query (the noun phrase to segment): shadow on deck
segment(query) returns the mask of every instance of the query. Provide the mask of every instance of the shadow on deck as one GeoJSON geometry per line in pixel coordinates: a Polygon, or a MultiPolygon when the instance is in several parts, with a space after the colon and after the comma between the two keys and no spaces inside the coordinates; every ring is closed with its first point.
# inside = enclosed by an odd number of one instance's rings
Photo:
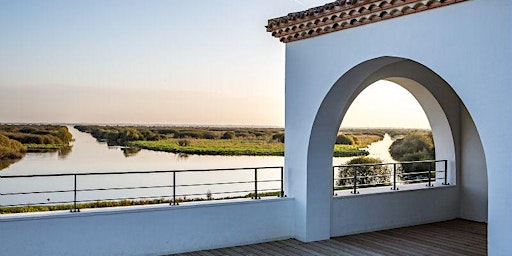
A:
{"type": "Polygon", "coordinates": [[[328,255],[487,255],[487,227],[486,223],[480,223],[459,219],[455,220],[395,229],[333,238],[329,240],[308,243],[304,243],[293,239],[250,245],[186,253],[178,255],[199,255],[203,256],[222,255],[315,255],[319,256],[328,255]]]}

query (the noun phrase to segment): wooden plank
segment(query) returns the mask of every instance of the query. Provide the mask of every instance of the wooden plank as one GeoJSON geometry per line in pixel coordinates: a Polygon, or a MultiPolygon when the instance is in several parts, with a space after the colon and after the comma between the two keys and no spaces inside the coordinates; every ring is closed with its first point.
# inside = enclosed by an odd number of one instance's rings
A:
{"type": "Polygon", "coordinates": [[[326,240],[325,243],[328,243],[333,245],[340,249],[353,255],[357,255],[380,256],[381,254],[371,251],[366,248],[359,246],[353,245],[349,243],[335,239],[330,239],[332,240],[326,240]]]}
{"type": "Polygon", "coordinates": [[[292,248],[296,250],[301,252],[302,255],[306,255],[323,256],[322,254],[313,250],[309,249],[305,247],[298,241],[293,239],[288,239],[290,240],[284,240],[280,242],[288,246],[288,248],[292,248]]]}
{"type": "Polygon", "coordinates": [[[309,243],[304,243],[294,239],[290,239],[265,243],[201,251],[191,253],[179,254],[185,256],[206,256],[229,255],[250,255],[259,256],[274,255],[278,256],[299,255],[329,256],[334,255],[346,256],[351,255],[378,256],[387,255],[444,255],[448,256],[487,255],[487,224],[461,220],[454,220],[442,222],[381,231],[334,238],[328,240],[309,243]]]}
{"type": "MultiPolygon", "coordinates": [[[[411,228],[406,231],[408,235],[417,237],[418,239],[422,239],[438,245],[449,245],[462,248],[460,249],[467,249],[468,246],[483,247],[483,249],[486,249],[487,240],[485,235],[480,235],[473,233],[464,232],[451,229],[441,228],[432,226],[427,229],[415,229],[411,228]]],[[[391,229],[390,232],[394,232],[391,229]]]]}
{"type": "Polygon", "coordinates": [[[351,254],[342,250],[342,249],[333,246],[329,246],[323,243],[319,242],[315,242],[311,243],[305,243],[306,246],[309,246],[309,248],[316,250],[321,253],[325,255],[333,255],[346,256],[350,256],[351,254]]]}

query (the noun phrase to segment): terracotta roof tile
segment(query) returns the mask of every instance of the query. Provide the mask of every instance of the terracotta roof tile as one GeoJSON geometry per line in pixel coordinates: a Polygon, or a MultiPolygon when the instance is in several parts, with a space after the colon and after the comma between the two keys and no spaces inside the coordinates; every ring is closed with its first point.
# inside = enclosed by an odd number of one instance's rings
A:
{"type": "Polygon", "coordinates": [[[338,0],[327,4],[309,9],[304,11],[291,13],[286,16],[275,18],[268,20],[267,31],[284,43],[300,40],[320,35],[388,19],[415,13],[466,1],[469,0],[338,0]]]}

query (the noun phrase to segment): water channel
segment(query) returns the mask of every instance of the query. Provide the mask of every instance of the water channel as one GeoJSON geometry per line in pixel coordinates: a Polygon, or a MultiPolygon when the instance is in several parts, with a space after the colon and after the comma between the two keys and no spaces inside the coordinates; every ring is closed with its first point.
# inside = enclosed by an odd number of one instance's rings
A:
{"type": "MultiPolygon", "coordinates": [[[[109,147],[104,143],[98,142],[89,134],[80,132],[71,126],[68,128],[74,139],[72,151],[64,153],[29,153],[20,161],[1,171],[1,176],[67,173],[92,173],[179,170],[233,168],[275,166],[283,166],[285,157],[265,156],[212,156],[190,155],[185,156],[171,153],[141,150],[135,154],[124,154],[121,147],[109,147]]],[[[90,190],[78,192],[77,200],[102,200],[116,198],[149,197],[161,198],[173,195],[170,186],[173,182],[172,174],[168,173],[148,174],[108,175],[77,176],[77,190],[90,190]],[[159,188],[98,191],[90,189],[120,187],[142,187],[145,186],[163,186],[159,188]]],[[[254,170],[239,170],[233,171],[190,173],[176,173],[176,185],[236,182],[243,181],[248,183],[188,187],[184,186],[177,187],[176,194],[183,198],[185,194],[191,197],[204,197],[209,191],[216,197],[243,195],[247,194],[254,189],[254,170]],[[221,193],[229,191],[240,191],[236,193],[221,193]]],[[[72,190],[74,185],[74,176],[65,176],[63,177],[6,179],[0,179],[0,194],[33,191],[53,191],[60,190],[65,191],[72,190]]],[[[73,200],[73,192],[62,192],[58,193],[44,193],[8,196],[4,195],[0,197],[0,205],[48,203],[68,202],[73,200]]],[[[371,144],[368,148],[371,157],[377,157],[386,162],[393,162],[388,150],[393,140],[387,134],[382,141],[371,144]]],[[[280,179],[280,168],[258,170],[258,180],[263,181],[280,179]]],[[[258,183],[259,190],[279,190],[280,181],[258,183]]],[[[333,165],[345,164],[351,157],[333,158],[333,165]]]]}

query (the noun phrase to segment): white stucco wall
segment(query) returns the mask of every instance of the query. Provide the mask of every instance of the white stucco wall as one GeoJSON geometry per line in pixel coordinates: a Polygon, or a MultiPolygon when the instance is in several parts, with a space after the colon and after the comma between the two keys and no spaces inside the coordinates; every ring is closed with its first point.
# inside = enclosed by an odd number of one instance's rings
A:
{"type": "Polygon", "coordinates": [[[433,188],[423,189],[398,191],[383,193],[365,194],[337,197],[333,197],[332,202],[331,236],[340,236],[374,231],[428,223],[454,219],[458,214],[458,192],[456,186],[442,186],[433,188]],[[367,208],[371,205],[371,209],[367,208]]]}
{"type": "Polygon", "coordinates": [[[79,213],[66,212],[6,215],[0,216],[0,255],[7,255],[128,255],[159,255],[255,243],[290,238],[293,224],[293,215],[291,210],[293,199],[288,198],[245,200],[233,200],[210,203],[189,203],[178,206],[167,205],[86,210],[79,213]]]}
{"type": "Polygon", "coordinates": [[[488,186],[486,160],[484,155],[478,154],[474,154],[475,151],[483,150],[479,134],[475,133],[474,124],[471,117],[464,107],[461,111],[461,137],[463,138],[461,141],[461,170],[459,173],[460,181],[460,218],[468,219],[483,222],[487,222],[488,211],[487,213],[488,203],[487,197],[488,191],[488,186]]]}
{"type": "MultiPolygon", "coordinates": [[[[412,60],[426,66],[446,81],[460,98],[472,117],[483,146],[488,174],[488,190],[489,254],[512,255],[512,246],[507,239],[512,226],[512,220],[508,217],[512,209],[512,167],[507,161],[512,151],[512,100],[512,71],[512,1],[498,0],[475,0],[345,30],[286,44],[286,105],[285,125],[287,139],[286,146],[285,166],[288,178],[286,185],[288,194],[296,198],[295,208],[296,214],[295,233],[297,238],[309,241],[328,238],[331,215],[325,211],[330,208],[329,189],[328,183],[332,174],[328,172],[326,163],[312,164],[311,160],[324,152],[310,152],[311,142],[310,137],[316,116],[324,98],[338,79],[360,63],[384,56],[393,56],[412,60]]],[[[471,135],[463,130],[453,136],[471,135]]],[[[340,98],[340,102],[347,102],[345,98],[340,98]]],[[[468,200],[479,200],[477,196],[468,200]]],[[[472,144],[469,140],[465,145],[472,144]]]]}

